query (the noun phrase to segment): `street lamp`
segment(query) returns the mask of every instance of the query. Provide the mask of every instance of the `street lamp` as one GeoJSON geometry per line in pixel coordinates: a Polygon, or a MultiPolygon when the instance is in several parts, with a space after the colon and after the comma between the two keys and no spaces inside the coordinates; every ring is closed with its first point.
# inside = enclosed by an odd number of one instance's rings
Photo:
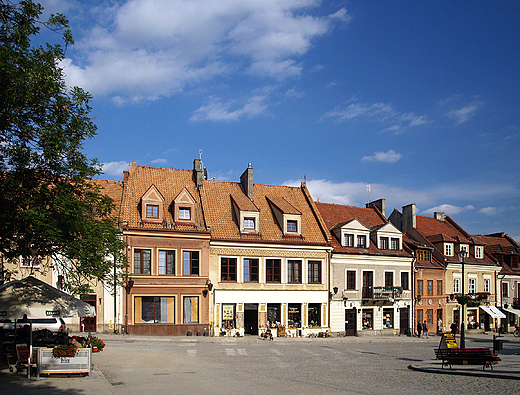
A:
{"type": "Polygon", "coordinates": [[[464,288],[465,281],[464,276],[464,269],[465,257],[467,256],[467,252],[465,249],[461,249],[459,253],[459,259],[462,265],[462,295],[461,302],[462,300],[461,307],[461,339],[460,341],[461,349],[465,349],[465,323],[466,319],[465,312],[465,301],[466,303],[464,288]]]}

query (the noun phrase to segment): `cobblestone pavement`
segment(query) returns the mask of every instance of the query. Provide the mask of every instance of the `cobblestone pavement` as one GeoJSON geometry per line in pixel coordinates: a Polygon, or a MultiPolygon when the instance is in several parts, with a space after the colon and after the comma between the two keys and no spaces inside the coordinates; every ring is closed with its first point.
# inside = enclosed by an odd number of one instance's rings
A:
{"type": "MultiPolygon", "coordinates": [[[[268,341],[255,338],[151,337],[99,335],[107,344],[105,351],[94,355],[94,373],[92,378],[53,378],[31,381],[4,372],[0,372],[0,393],[14,393],[121,394],[198,394],[227,395],[240,393],[255,394],[372,394],[376,393],[395,394],[506,394],[520,394],[520,380],[435,374],[409,370],[408,365],[434,359],[434,348],[438,346],[439,338],[422,339],[403,337],[380,338],[278,339],[268,341]]],[[[520,339],[505,337],[503,354],[512,360],[520,355],[520,339]]],[[[492,347],[492,335],[468,336],[467,347],[492,347]]]]}

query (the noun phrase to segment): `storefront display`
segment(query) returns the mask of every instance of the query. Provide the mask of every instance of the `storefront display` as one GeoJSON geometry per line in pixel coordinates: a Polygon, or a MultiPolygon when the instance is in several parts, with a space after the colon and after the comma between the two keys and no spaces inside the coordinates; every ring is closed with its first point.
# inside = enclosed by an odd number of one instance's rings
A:
{"type": "Polygon", "coordinates": [[[363,328],[364,330],[373,329],[373,309],[363,309],[362,312],[362,318],[363,328]]]}

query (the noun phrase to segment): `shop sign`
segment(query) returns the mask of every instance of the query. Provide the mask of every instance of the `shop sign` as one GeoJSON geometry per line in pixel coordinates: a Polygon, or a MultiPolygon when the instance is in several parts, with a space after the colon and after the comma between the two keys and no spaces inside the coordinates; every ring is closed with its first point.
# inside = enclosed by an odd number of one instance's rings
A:
{"type": "Polygon", "coordinates": [[[223,305],[223,319],[226,320],[232,320],[234,316],[234,305],[223,305]]]}

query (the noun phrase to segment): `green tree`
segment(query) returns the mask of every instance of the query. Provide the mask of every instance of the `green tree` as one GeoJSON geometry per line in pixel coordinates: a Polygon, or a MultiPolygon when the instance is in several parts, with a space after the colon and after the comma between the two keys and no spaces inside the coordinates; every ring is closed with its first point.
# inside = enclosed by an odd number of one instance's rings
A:
{"type": "Polygon", "coordinates": [[[0,58],[0,254],[12,262],[20,258],[32,260],[52,257],[52,263],[59,272],[66,273],[67,285],[70,291],[84,294],[88,289],[86,279],[94,278],[114,284],[114,268],[121,269],[124,264],[121,252],[123,244],[118,230],[114,202],[100,190],[93,178],[102,172],[97,159],[88,159],[82,151],[84,141],[96,136],[96,127],[90,115],[90,95],[79,87],[67,88],[60,62],[64,59],[66,47],[74,43],[66,17],[60,14],[53,15],[46,21],[40,21],[43,7],[30,0],[17,1],[0,0],[1,37],[0,58]],[[41,28],[51,29],[63,41],[57,44],[33,45],[41,28]]]}

